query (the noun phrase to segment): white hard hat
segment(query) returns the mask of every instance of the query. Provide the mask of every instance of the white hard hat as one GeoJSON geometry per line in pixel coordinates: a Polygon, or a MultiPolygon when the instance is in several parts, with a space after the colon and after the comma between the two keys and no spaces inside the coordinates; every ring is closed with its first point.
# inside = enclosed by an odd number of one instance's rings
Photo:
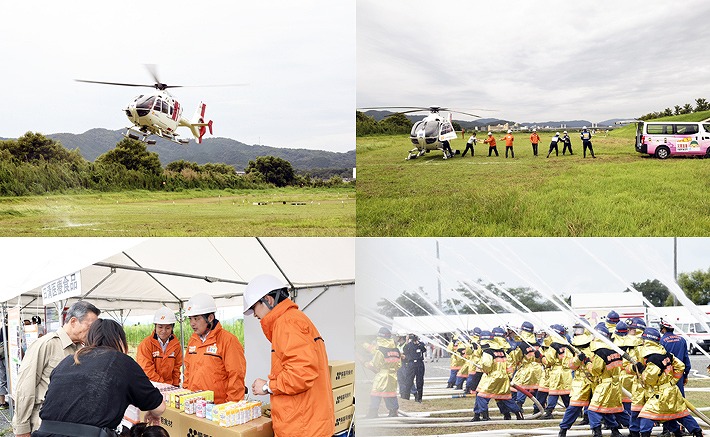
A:
{"type": "Polygon", "coordinates": [[[557,131],[555,135],[559,136],[561,134],[558,132],[557,131]]]}
{"type": "Polygon", "coordinates": [[[535,132],[538,130],[535,128],[534,127],[532,131],[535,132]]]}
{"type": "Polygon", "coordinates": [[[173,324],[177,322],[176,318],[173,311],[168,308],[164,306],[157,310],[154,316],[153,324],[173,324]]]}
{"type": "Polygon", "coordinates": [[[507,132],[508,133],[512,133],[512,130],[509,129],[507,132]]]}
{"type": "Polygon", "coordinates": [[[248,316],[253,314],[251,307],[259,301],[259,300],[272,291],[281,289],[285,287],[283,281],[272,275],[268,274],[262,274],[252,279],[248,284],[243,295],[243,306],[244,310],[243,314],[248,316]]]}
{"type": "Polygon", "coordinates": [[[491,136],[492,134],[492,132],[488,132],[488,135],[491,136]]]}
{"type": "Polygon", "coordinates": [[[566,130],[562,133],[567,134],[568,132],[566,130]]]}
{"type": "Polygon", "coordinates": [[[196,316],[206,314],[213,313],[217,310],[215,301],[213,297],[205,293],[198,293],[191,297],[187,303],[185,307],[185,313],[188,317],[191,316],[196,316]]]}
{"type": "Polygon", "coordinates": [[[583,126],[583,129],[587,129],[587,126],[583,126]]]}

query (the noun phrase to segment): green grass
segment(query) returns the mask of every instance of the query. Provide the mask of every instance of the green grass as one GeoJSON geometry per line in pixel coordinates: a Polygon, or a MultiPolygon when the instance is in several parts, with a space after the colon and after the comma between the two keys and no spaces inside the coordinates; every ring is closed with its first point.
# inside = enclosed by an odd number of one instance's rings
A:
{"type": "MultiPolygon", "coordinates": [[[[410,145],[407,135],[358,137],[357,142],[358,179],[357,202],[357,235],[362,236],[681,236],[707,235],[710,231],[710,205],[707,192],[710,187],[710,161],[686,157],[660,160],[639,154],[634,149],[635,124],[592,138],[597,159],[583,159],[578,131],[570,131],[575,155],[562,156],[546,158],[552,133],[542,133],[538,157],[533,157],[528,134],[516,134],[516,159],[504,159],[505,146],[498,146],[501,157],[487,157],[487,144],[476,145],[476,156],[443,160],[441,152],[435,151],[415,160],[405,161],[410,145]]],[[[709,112],[669,118],[699,120],[710,116],[709,112]]],[[[466,142],[462,138],[452,141],[452,148],[463,150],[466,142]]]]}
{"type": "Polygon", "coordinates": [[[254,236],[355,236],[355,189],[289,188],[258,190],[188,190],[181,192],[130,191],[114,193],[85,193],[40,196],[0,198],[0,236],[254,236]],[[254,205],[259,202],[267,204],[254,205]]]}

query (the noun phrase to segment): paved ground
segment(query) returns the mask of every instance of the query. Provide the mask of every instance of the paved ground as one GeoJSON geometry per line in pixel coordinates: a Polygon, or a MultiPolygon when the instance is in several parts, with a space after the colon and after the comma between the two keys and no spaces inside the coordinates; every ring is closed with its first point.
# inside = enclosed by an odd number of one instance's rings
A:
{"type": "Polygon", "coordinates": [[[10,414],[9,410],[0,410],[0,436],[13,436],[13,435],[10,423],[10,414]]]}

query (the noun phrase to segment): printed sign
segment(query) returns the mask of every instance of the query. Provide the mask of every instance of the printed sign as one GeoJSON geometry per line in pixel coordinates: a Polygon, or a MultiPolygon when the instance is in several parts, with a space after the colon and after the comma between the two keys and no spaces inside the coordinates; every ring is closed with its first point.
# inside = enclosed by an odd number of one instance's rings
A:
{"type": "Polygon", "coordinates": [[[80,295],[81,291],[80,271],[75,273],[62,277],[51,282],[42,287],[42,291],[43,303],[44,305],[72,297],[80,295]]]}

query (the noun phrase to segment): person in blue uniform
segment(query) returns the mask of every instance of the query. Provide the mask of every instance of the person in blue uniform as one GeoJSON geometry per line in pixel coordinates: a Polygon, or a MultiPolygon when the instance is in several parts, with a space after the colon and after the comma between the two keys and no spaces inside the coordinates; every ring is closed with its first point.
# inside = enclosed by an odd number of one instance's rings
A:
{"type": "Polygon", "coordinates": [[[425,367],[424,363],[426,347],[415,334],[409,334],[409,340],[404,347],[404,360],[406,363],[407,373],[404,382],[404,387],[403,391],[405,399],[409,400],[412,386],[416,386],[415,402],[422,402],[422,398],[424,382],[425,367]]]}

